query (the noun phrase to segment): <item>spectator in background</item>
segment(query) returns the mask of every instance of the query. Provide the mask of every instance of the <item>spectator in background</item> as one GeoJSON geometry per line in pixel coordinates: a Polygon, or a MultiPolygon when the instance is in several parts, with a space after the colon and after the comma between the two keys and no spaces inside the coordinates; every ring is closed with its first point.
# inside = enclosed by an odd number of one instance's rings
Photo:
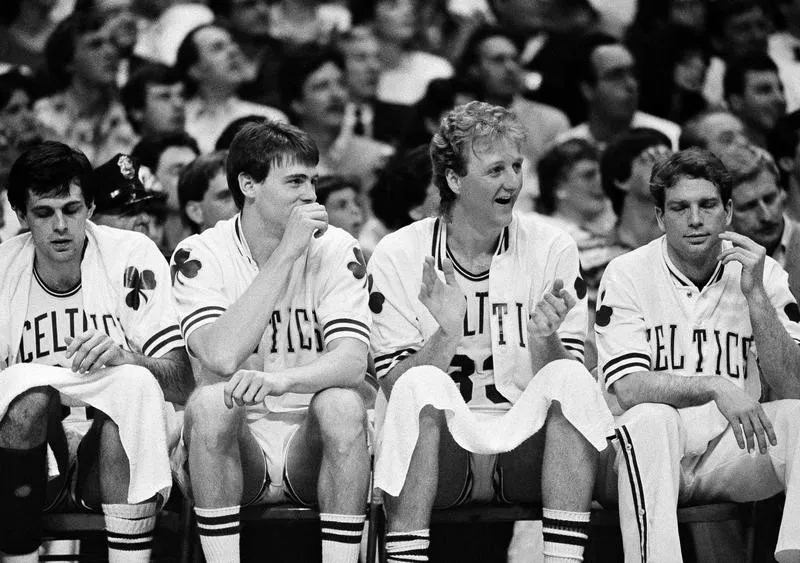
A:
{"type": "Polygon", "coordinates": [[[675,123],[638,111],[639,103],[639,84],[635,72],[635,63],[631,54],[625,46],[608,38],[599,38],[586,46],[584,59],[580,70],[582,92],[587,102],[588,118],[587,122],[577,126],[560,136],[559,141],[577,137],[597,143],[601,150],[616,138],[631,129],[647,127],[660,131],[670,139],[672,149],[677,147],[680,129],[675,123]]]}
{"type": "Polygon", "coordinates": [[[432,167],[429,154],[428,145],[422,145],[404,153],[399,153],[392,158],[379,176],[374,188],[369,194],[373,216],[366,221],[359,238],[359,244],[365,256],[368,260],[379,241],[386,235],[423,218],[436,216],[439,212],[440,198],[438,188],[434,185],[432,167]]]}
{"type": "Polygon", "coordinates": [[[268,120],[265,117],[256,115],[250,115],[238,118],[229,123],[220,135],[215,144],[215,151],[228,150],[236,134],[248,123],[258,123],[268,120]]]}
{"type": "Polygon", "coordinates": [[[381,71],[380,44],[373,31],[369,27],[360,26],[352,29],[342,38],[341,47],[344,58],[345,77],[350,101],[346,109],[345,126],[350,127],[354,133],[396,146],[405,140],[415,115],[415,109],[410,106],[384,102],[377,99],[377,90],[381,71]]]}
{"type": "Polygon", "coordinates": [[[181,76],[172,68],[156,63],[148,63],[136,71],[121,91],[121,98],[126,110],[129,121],[140,136],[148,136],[158,134],[183,132],[185,128],[185,104],[184,86],[181,76]]]}
{"type": "Polygon", "coordinates": [[[317,203],[325,206],[328,216],[328,224],[343,229],[358,240],[363,223],[363,213],[359,195],[360,187],[356,178],[346,178],[339,176],[326,175],[319,178],[316,188],[317,203]]]}
{"type": "Polygon", "coordinates": [[[166,255],[170,255],[179,242],[191,234],[191,228],[185,221],[178,195],[178,181],[183,169],[200,154],[196,141],[185,133],[169,133],[145,137],[141,139],[134,148],[131,154],[141,165],[148,168],[156,178],[167,195],[166,204],[166,214],[164,220],[164,236],[158,245],[166,255]]]}
{"type": "Polygon", "coordinates": [[[786,209],[788,214],[794,221],[800,221],[800,109],[779,119],[768,140],[768,149],[779,168],[782,186],[787,195],[786,209]]]}
{"type": "Polygon", "coordinates": [[[757,146],[766,148],[767,137],[779,118],[786,113],[786,101],[782,84],[776,64],[765,53],[752,53],[729,61],[723,82],[725,99],[730,109],[745,124],[745,134],[750,141],[757,146]]]}
{"type": "Polygon", "coordinates": [[[480,95],[476,91],[476,85],[471,81],[454,77],[454,78],[433,79],[428,86],[425,96],[417,106],[417,116],[403,145],[407,150],[422,144],[427,144],[438,129],[442,116],[455,107],[478,99],[480,95]]]}
{"type": "Polygon", "coordinates": [[[30,78],[15,68],[0,75],[0,133],[5,138],[5,143],[0,160],[0,175],[9,170],[12,163],[22,152],[43,139],[50,134],[36,119],[32,110],[32,83],[30,78]]]}
{"type": "Polygon", "coordinates": [[[39,100],[33,105],[36,116],[46,126],[54,131],[56,139],[84,153],[93,164],[104,162],[117,153],[128,153],[136,141],[136,135],[126,117],[125,110],[118,98],[116,79],[119,61],[119,53],[109,30],[101,18],[94,15],[74,14],[60,23],[49,38],[46,48],[47,69],[59,93],[39,100]]]}
{"type": "Polygon", "coordinates": [[[158,246],[161,242],[159,225],[163,223],[164,205],[167,196],[163,193],[145,189],[140,177],[140,167],[128,155],[118,154],[107,162],[97,167],[92,173],[93,182],[104,189],[97,191],[95,198],[95,207],[92,219],[97,225],[104,225],[124,230],[140,232],[153,240],[158,246]],[[127,176],[121,173],[121,169],[132,170],[127,176]]]}
{"type": "Polygon", "coordinates": [[[621,249],[630,250],[643,246],[661,235],[653,209],[653,201],[649,189],[651,172],[654,165],[668,156],[672,152],[670,139],[660,131],[646,128],[634,128],[619,137],[611,143],[601,157],[601,173],[603,189],[610,200],[617,219],[613,240],[621,249]]]}
{"type": "Polygon", "coordinates": [[[741,120],[730,112],[721,110],[708,110],[696,116],[685,123],[682,129],[679,145],[680,150],[695,147],[708,149],[718,157],[733,145],[743,146],[749,143],[745,133],[745,127],[741,120]]]}
{"type": "Polygon", "coordinates": [[[37,70],[44,64],[44,50],[48,38],[58,24],[51,16],[55,2],[51,0],[4,0],[0,5],[0,62],[26,66],[32,70],[37,70]]]}
{"type": "Polygon", "coordinates": [[[351,25],[351,15],[349,11],[342,3],[330,2],[323,2],[319,0],[278,0],[272,2],[269,8],[269,28],[271,37],[281,42],[285,49],[291,52],[296,49],[311,45],[322,47],[330,47],[340,35],[348,30],[351,25]]]}
{"type": "Polygon", "coordinates": [[[225,159],[228,151],[216,151],[209,154],[200,156],[186,166],[180,175],[178,186],[178,196],[182,212],[186,223],[190,226],[193,233],[199,233],[216,225],[218,221],[231,218],[238,212],[237,208],[227,184],[225,172],[225,159]]]}
{"type": "Polygon", "coordinates": [[[376,33],[380,42],[380,55],[382,63],[382,70],[378,85],[377,98],[383,102],[406,105],[414,105],[423,97],[430,81],[436,78],[446,78],[453,75],[453,67],[443,58],[415,49],[415,42],[419,31],[418,10],[418,0],[376,0],[374,7],[374,17],[376,33]]]}
{"type": "Polygon", "coordinates": [[[365,194],[369,193],[377,173],[394,150],[390,146],[356,134],[343,126],[346,106],[349,100],[344,81],[344,61],[336,51],[310,49],[287,60],[281,75],[281,86],[286,104],[295,118],[297,125],[308,133],[318,146],[320,154],[319,167],[320,174],[332,174],[358,177],[365,194]]]}
{"type": "Polygon", "coordinates": [[[781,70],[781,76],[786,88],[787,104],[789,111],[800,109],[800,83],[796,80],[790,80],[791,76],[796,77],[800,76],[800,4],[795,0],[777,0],[776,5],[785,27],[783,30],[771,34],[768,39],[768,52],[770,56],[778,65],[781,70]]]}
{"type": "Polygon", "coordinates": [[[786,216],[786,194],[780,185],[780,172],[771,157],[762,151],[752,150],[745,154],[741,151],[723,153],[720,158],[732,176],[732,189],[731,198],[733,206],[732,223],[733,230],[748,237],[766,249],[766,253],[779,263],[789,273],[789,287],[796,300],[800,298],[800,224],[786,216]]]}
{"type": "Polygon", "coordinates": [[[268,0],[210,0],[208,4],[216,16],[229,24],[231,33],[254,71],[254,78],[241,86],[238,91],[242,99],[255,103],[278,108],[281,102],[278,81],[279,70],[283,55],[283,48],[279,41],[270,35],[270,6],[272,2],[268,0]]]}
{"type": "Polygon", "coordinates": [[[244,101],[237,96],[237,89],[253,78],[251,68],[231,34],[217,22],[197,27],[186,36],[179,47],[176,62],[176,68],[184,78],[188,99],[186,131],[196,139],[203,153],[212,151],[220,134],[229,123],[239,117],[254,114],[280,121],[288,121],[284,113],[271,107],[244,101]]]}
{"type": "Polygon", "coordinates": [[[517,205],[518,210],[532,209],[537,192],[535,175],[536,165],[546,147],[552,144],[558,135],[565,133],[571,127],[567,118],[559,109],[526,99],[522,95],[524,87],[521,69],[518,63],[519,51],[512,35],[498,28],[487,27],[477,31],[468,43],[458,74],[470,78],[482,101],[508,108],[514,113],[526,132],[526,139],[523,147],[525,180],[517,205]]]}

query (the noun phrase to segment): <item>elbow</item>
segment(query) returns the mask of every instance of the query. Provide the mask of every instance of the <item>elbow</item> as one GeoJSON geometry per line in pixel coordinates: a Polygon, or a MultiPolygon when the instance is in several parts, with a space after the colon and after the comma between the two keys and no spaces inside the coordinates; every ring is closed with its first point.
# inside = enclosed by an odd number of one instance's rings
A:
{"type": "Polygon", "coordinates": [[[342,387],[357,388],[363,384],[368,365],[367,354],[359,351],[349,351],[342,360],[341,364],[344,368],[342,371],[342,387]]]}
{"type": "Polygon", "coordinates": [[[228,354],[220,353],[208,353],[204,354],[198,354],[198,358],[203,367],[208,371],[217,376],[227,378],[233,375],[238,368],[236,359],[228,354]]]}
{"type": "Polygon", "coordinates": [[[627,410],[639,404],[634,389],[633,381],[629,380],[630,376],[628,376],[617,381],[612,384],[609,390],[617,399],[620,406],[623,410],[627,410]]]}

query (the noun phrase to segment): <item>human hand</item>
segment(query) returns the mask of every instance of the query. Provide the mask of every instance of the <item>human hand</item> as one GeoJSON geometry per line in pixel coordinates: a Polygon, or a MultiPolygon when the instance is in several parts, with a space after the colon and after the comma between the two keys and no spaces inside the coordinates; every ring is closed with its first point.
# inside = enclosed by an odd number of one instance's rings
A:
{"type": "Polygon", "coordinates": [[[720,382],[715,393],[715,401],[720,411],[730,423],[740,449],[746,448],[748,452],[755,449],[755,441],[757,441],[759,449],[762,454],[766,453],[768,446],[768,442],[773,446],[777,445],[777,439],[771,422],[764,411],[762,405],[733,383],[720,378],[720,382]]]}
{"type": "Polygon", "coordinates": [[[724,265],[732,261],[738,261],[742,266],[742,272],[740,282],[741,289],[745,297],[750,297],[755,289],[763,288],[763,279],[766,249],[746,236],[731,231],[727,231],[720,234],[718,238],[732,242],[734,247],[723,250],[718,257],[719,261],[724,265]]]}
{"type": "Polygon", "coordinates": [[[254,405],[262,403],[268,395],[280,396],[284,393],[280,380],[275,374],[252,370],[238,370],[224,386],[224,403],[230,410],[236,405],[241,407],[254,405]]]}
{"type": "Polygon", "coordinates": [[[65,339],[67,346],[65,353],[67,359],[72,358],[71,371],[78,373],[87,373],[106,366],[115,366],[130,363],[127,359],[127,352],[120,347],[105,333],[94,329],[90,329],[73,338],[68,336],[65,339]]]}
{"type": "Polygon", "coordinates": [[[419,294],[419,298],[445,333],[449,335],[460,335],[466,308],[466,299],[457,282],[452,261],[448,259],[443,259],[442,266],[445,278],[445,284],[440,280],[435,270],[433,257],[427,256],[423,265],[422,285],[419,294]]]}
{"type": "Polygon", "coordinates": [[[532,338],[542,339],[551,335],[560,327],[569,311],[575,306],[576,300],[564,287],[563,279],[555,279],[551,290],[545,293],[529,317],[528,332],[532,338]]]}
{"type": "Polygon", "coordinates": [[[318,238],[324,234],[328,227],[328,215],[324,206],[317,203],[308,203],[292,208],[280,245],[292,259],[297,259],[308,246],[312,235],[318,238]]]}

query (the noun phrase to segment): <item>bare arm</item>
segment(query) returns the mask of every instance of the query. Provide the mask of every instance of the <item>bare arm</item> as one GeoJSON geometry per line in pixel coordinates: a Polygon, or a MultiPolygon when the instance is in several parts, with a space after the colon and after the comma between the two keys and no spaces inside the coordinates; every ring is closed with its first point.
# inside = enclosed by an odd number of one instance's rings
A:
{"type": "Polygon", "coordinates": [[[800,367],[800,348],[789,335],[779,319],[763,285],[764,267],[766,252],[764,248],[748,238],[737,233],[727,232],[720,235],[722,239],[732,242],[734,247],[721,252],[720,261],[724,264],[735,260],[742,264],[741,289],[746,298],[762,375],[769,386],[782,398],[800,398],[800,380],[798,374],[800,367]]]}
{"type": "Polygon", "coordinates": [[[324,232],[327,227],[327,215],[323,206],[315,203],[299,206],[293,209],[281,241],[266,263],[261,266],[258,274],[246,291],[214,322],[198,329],[189,336],[187,344],[206,369],[223,378],[229,378],[254,351],[267,327],[269,316],[286,290],[289,272],[297,259],[307,247],[314,231],[324,232]]]}
{"type": "Polygon", "coordinates": [[[173,349],[157,359],[121,348],[107,335],[101,331],[89,330],[78,335],[74,338],[66,337],[67,349],[64,357],[72,359],[72,370],[79,373],[89,373],[107,366],[136,365],[146,368],[153,374],[161,387],[167,401],[184,405],[194,387],[194,379],[188,357],[184,348],[173,349]]]}
{"type": "Polygon", "coordinates": [[[382,389],[389,397],[393,387],[402,374],[414,367],[426,365],[432,365],[442,370],[447,371],[454,356],[461,337],[460,332],[452,333],[446,332],[440,327],[417,353],[410,355],[399,362],[383,377],[379,381],[382,389]]]}
{"type": "Polygon", "coordinates": [[[324,354],[307,364],[277,372],[267,372],[251,370],[238,370],[225,386],[225,401],[230,409],[234,404],[241,406],[261,403],[269,395],[278,396],[288,393],[313,393],[331,387],[357,388],[363,380],[367,365],[367,344],[356,339],[344,337],[333,340],[324,354]]]}
{"type": "Polygon", "coordinates": [[[528,340],[533,374],[538,373],[546,364],[559,359],[567,359],[576,360],[575,356],[565,349],[557,332],[567,314],[576,304],[575,300],[563,287],[562,279],[555,279],[551,290],[545,294],[532,313],[528,325],[528,340]]]}

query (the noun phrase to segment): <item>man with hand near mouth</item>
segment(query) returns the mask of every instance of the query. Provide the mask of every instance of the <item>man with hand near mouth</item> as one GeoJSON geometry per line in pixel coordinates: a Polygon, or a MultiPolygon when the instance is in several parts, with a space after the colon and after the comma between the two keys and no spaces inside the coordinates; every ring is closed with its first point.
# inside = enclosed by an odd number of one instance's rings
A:
{"type": "Polygon", "coordinates": [[[390,398],[387,412],[404,413],[386,421],[383,428],[417,428],[416,444],[408,458],[400,459],[391,452],[402,449],[383,432],[375,485],[384,490],[388,514],[387,561],[428,561],[431,508],[457,506],[469,501],[542,502],[545,562],[580,560],[588,537],[589,516],[598,450],[604,450],[612,420],[595,382],[582,363],[587,322],[586,287],[580,276],[577,246],[567,233],[527,215],[512,212],[522,187],[524,128],[508,109],[473,101],[446,114],[430,148],[435,183],[442,197],[439,217],[422,219],[385,236],[378,244],[368,265],[373,283],[369,302],[373,315],[372,351],[384,394],[390,398]],[[496,455],[483,455],[456,443],[456,428],[445,424],[442,409],[466,413],[464,422],[480,426],[474,432],[489,442],[496,438],[483,424],[504,423],[519,399],[534,398],[536,407],[514,411],[534,417],[528,436],[512,449],[491,445],[496,455]],[[448,394],[450,405],[422,406],[420,410],[399,407],[407,388],[424,372],[426,388],[415,390],[427,398],[436,386],[448,394]],[[403,471],[404,462],[408,470],[397,483],[380,479],[403,471]],[[555,381],[570,388],[565,397],[554,388],[555,381]]]}
{"type": "Polygon", "coordinates": [[[765,499],[786,490],[786,501],[776,551],[777,561],[793,561],[800,547],[800,464],[800,443],[796,425],[800,412],[800,310],[788,287],[786,273],[766,253],[765,248],[742,234],[729,231],[733,210],[730,175],[721,160],[706,149],[687,149],[655,165],[650,182],[658,224],[665,235],[610,262],[601,281],[595,327],[598,356],[598,373],[617,417],[620,522],[627,561],[681,562],[676,506],[714,501],[746,502],[765,499]],[[778,400],[761,403],[762,385],[778,400]]]}

